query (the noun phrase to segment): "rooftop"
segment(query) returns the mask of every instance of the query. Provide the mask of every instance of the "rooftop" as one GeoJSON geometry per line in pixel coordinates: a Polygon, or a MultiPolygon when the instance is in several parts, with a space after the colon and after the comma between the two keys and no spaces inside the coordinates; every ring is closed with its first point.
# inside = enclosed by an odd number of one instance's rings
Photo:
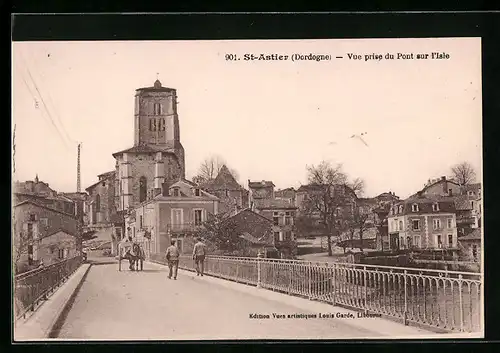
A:
{"type": "Polygon", "coordinates": [[[257,199],[253,202],[255,202],[255,208],[260,209],[296,209],[297,207],[287,200],[281,199],[257,199]]]}
{"type": "Polygon", "coordinates": [[[248,180],[248,184],[249,188],[262,188],[273,187],[275,186],[273,182],[271,181],[261,180],[263,181],[252,181],[248,180]]]}
{"type": "Polygon", "coordinates": [[[151,87],[145,87],[136,89],[136,91],[150,91],[169,92],[175,92],[176,90],[172,88],[164,87],[162,86],[161,82],[157,79],[151,87]]]}

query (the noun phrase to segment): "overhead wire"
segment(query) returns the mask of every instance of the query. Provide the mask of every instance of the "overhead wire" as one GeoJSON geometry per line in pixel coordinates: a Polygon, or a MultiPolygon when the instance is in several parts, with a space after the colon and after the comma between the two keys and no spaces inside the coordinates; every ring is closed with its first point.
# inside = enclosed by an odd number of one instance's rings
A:
{"type": "MultiPolygon", "coordinates": [[[[27,71],[32,84],[35,88],[41,101],[43,110],[46,114],[49,120],[49,121],[56,131],[56,132],[68,150],[71,148],[65,138],[56,124],[48,108],[38,86],[35,81],[27,64],[25,59],[20,54],[20,56],[24,63],[24,65],[27,71]]],[[[36,102],[36,96],[30,88],[23,76],[23,82],[27,85],[30,92],[35,100],[36,102]]]]}

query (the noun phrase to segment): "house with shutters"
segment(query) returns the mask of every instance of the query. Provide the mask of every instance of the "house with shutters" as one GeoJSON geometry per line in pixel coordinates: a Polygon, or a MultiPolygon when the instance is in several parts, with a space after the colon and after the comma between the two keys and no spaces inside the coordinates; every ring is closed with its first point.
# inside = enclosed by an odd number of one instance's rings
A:
{"type": "Polygon", "coordinates": [[[219,213],[219,198],[202,189],[196,184],[185,179],[181,179],[171,184],[163,183],[162,192],[137,205],[125,219],[127,236],[134,240],[146,242],[146,253],[164,254],[171,240],[176,240],[181,253],[190,253],[194,244],[194,237],[202,226],[210,213],[215,214],[219,213]]]}
{"type": "Polygon", "coordinates": [[[13,208],[14,260],[18,272],[22,272],[40,264],[48,265],[77,255],[81,248],[81,243],[78,238],[77,233],[77,219],[75,215],[36,202],[32,200],[26,200],[16,204],[13,208]]]}
{"type": "Polygon", "coordinates": [[[457,226],[455,202],[453,198],[440,196],[425,196],[422,192],[418,194],[391,206],[388,218],[388,231],[390,239],[390,246],[391,250],[408,249],[457,249],[457,226]]]}

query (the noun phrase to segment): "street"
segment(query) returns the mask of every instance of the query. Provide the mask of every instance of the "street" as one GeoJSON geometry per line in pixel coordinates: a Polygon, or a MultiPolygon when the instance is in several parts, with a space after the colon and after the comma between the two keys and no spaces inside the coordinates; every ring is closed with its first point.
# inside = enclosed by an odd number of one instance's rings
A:
{"type": "Polygon", "coordinates": [[[267,314],[278,313],[282,314],[309,313],[303,309],[290,305],[274,301],[212,283],[209,277],[197,277],[190,273],[181,270],[176,281],[167,279],[167,268],[147,263],[143,272],[118,271],[118,264],[95,263],[92,267],[62,327],[58,338],[97,340],[184,340],[197,339],[313,339],[358,338],[374,337],[374,332],[348,325],[347,320],[307,319],[249,319],[250,314],[267,314]]]}

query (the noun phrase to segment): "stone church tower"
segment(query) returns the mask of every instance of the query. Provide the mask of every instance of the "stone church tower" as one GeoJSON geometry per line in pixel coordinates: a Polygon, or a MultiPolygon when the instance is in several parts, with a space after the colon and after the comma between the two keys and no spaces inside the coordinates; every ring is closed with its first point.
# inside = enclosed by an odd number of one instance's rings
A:
{"type": "Polygon", "coordinates": [[[117,210],[121,210],[136,206],[153,195],[161,192],[163,182],[170,184],[185,178],[185,170],[184,149],[180,141],[179,119],[177,113],[177,97],[175,89],[163,87],[157,79],[152,87],[140,88],[136,90],[135,101],[134,130],[134,146],[128,149],[114,153],[112,157],[116,158],[115,201],[117,210]]]}

